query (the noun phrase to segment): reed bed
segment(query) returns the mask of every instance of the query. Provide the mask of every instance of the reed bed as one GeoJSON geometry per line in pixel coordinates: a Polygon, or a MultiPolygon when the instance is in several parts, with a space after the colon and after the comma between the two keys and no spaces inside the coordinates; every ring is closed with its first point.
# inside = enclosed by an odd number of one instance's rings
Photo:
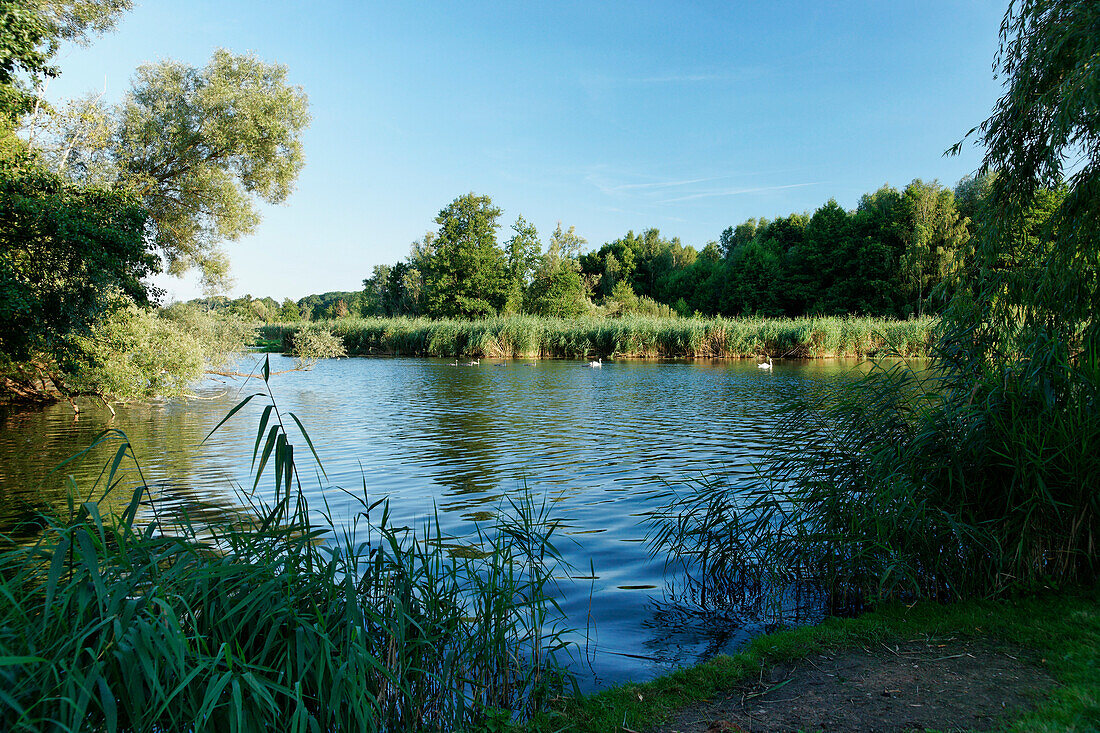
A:
{"type": "Polygon", "coordinates": [[[783,437],[760,464],[756,479],[734,481],[718,476],[699,481],[674,495],[653,517],[652,550],[687,569],[693,583],[720,599],[775,602],[807,585],[825,590],[835,611],[856,611],[876,602],[930,598],[941,601],[1009,595],[1043,588],[1092,585],[1100,575],[1096,546],[1100,531],[1097,478],[1100,474],[1100,401],[1095,383],[1075,384],[1056,399],[1057,388],[1009,365],[988,375],[960,375],[942,360],[931,365],[877,364],[861,379],[792,398],[775,430],[783,437]]]}
{"type": "MultiPolygon", "coordinates": [[[[925,356],[930,348],[935,321],[930,318],[902,321],[874,318],[704,319],[643,317],[559,319],[528,316],[510,316],[468,321],[415,318],[366,319],[345,318],[322,323],[343,340],[348,355],[374,355],[491,358],[584,358],[596,355],[623,358],[747,358],[766,355],[778,358],[871,357],[888,353],[912,357],[925,356]]],[[[290,351],[294,334],[306,326],[302,323],[264,325],[260,331],[262,339],[282,344],[283,351],[290,351]]]]}
{"type": "MultiPolygon", "coordinates": [[[[64,517],[44,516],[41,538],[29,545],[7,545],[0,554],[0,724],[3,730],[157,731],[338,731],[501,730],[515,718],[536,713],[560,692],[566,678],[554,658],[563,649],[560,613],[550,595],[558,558],[545,512],[527,501],[513,505],[503,523],[487,531],[477,558],[449,556],[436,522],[418,537],[390,524],[386,504],[364,500],[353,531],[339,533],[305,505],[286,428],[273,401],[262,411],[254,458],[257,488],[268,465],[275,477],[274,501],[255,504],[251,526],[161,526],[147,488],[140,483],[120,516],[102,516],[97,502],[71,503],[64,517]]],[[[122,443],[105,474],[106,484],[117,488],[120,465],[135,458],[123,435],[111,432],[122,443]]]]}

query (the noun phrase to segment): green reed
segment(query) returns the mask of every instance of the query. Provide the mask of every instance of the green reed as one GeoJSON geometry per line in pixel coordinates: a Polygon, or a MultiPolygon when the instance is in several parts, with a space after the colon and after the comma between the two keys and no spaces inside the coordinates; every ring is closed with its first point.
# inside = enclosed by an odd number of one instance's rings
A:
{"type": "MultiPolygon", "coordinates": [[[[799,358],[874,356],[888,352],[911,356],[924,356],[930,347],[934,321],[930,318],[904,321],[854,317],[831,317],[787,319],[665,318],[633,315],[620,318],[555,319],[530,316],[514,316],[465,321],[416,318],[360,319],[346,318],[322,323],[342,339],[348,354],[447,357],[520,358],[584,358],[593,355],[652,358],[741,358],[765,355],[799,358]]],[[[260,332],[263,339],[283,343],[286,351],[303,323],[263,325],[260,332]]]]}
{"type": "MultiPolygon", "coordinates": [[[[8,545],[0,554],[0,725],[4,730],[201,731],[462,730],[498,726],[535,713],[561,692],[567,677],[555,660],[564,648],[560,609],[552,598],[555,569],[560,562],[545,508],[521,501],[481,536],[483,551],[473,558],[448,555],[437,520],[418,535],[391,523],[387,503],[360,499],[360,511],[340,532],[323,512],[320,521],[305,502],[285,419],[300,427],[296,416],[281,414],[269,391],[245,399],[225,419],[230,418],[252,400],[265,401],[254,450],[255,489],[274,478],[272,501],[253,501],[251,524],[197,525],[185,520],[168,528],[157,521],[155,499],[141,480],[121,516],[102,516],[97,502],[71,503],[66,517],[44,517],[45,530],[33,545],[8,545]]],[[[120,443],[103,477],[107,490],[119,490],[124,462],[141,470],[124,435],[112,430],[101,439],[120,443]]]]}
{"type": "Polygon", "coordinates": [[[1100,572],[1096,546],[1100,531],[1097,479],[1100,474],[1100,403],[1094,382],[1079,381],[1056,397],[1058,387],[1005,365],[985,375],[960,375],[947,361],[916,367],[903,363],[875,367],[861,380],[801,398],[788,405],[777,431],[777,446],[762,463],[757,481],[737,485],[720,478],[700,482],[671,501],[656,517],[652,537],[655,551],[684,562],[712,596],[740,598],[762,593],[777,596],[808,583],[828,592],[835,608],[858,608],[869,601],[987,597],[1044,587],[1094,582],[1100,572]]]}

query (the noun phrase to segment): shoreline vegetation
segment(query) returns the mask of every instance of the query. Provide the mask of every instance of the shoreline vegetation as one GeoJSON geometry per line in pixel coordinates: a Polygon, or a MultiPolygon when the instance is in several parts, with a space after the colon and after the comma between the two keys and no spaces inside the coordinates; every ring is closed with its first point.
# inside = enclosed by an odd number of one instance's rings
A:
{"type": "MultiPolygon", "coordinates": [[[[235,520],[160,522],[157,492],[146,483],[128,438],[119,430],[105,430],[96,442],[119,446],[92,487],[73,486],[69,504],[30,518],[31,542],[16,542],[19,531],[0,536],[0,722],[2,730],[193,731],[287,731],[507,730],[511,719],[528,719],[563,694],[568,675],[557,661],[563,642],[562,615],[551,595],[555,574],[563,568],[545,506],[523,499],[508,503],[498,521],[481,529],[482,551],[471,557],[448,553],[437,517],[415,529],[391,524],[387,500],[349,494],[356,514],[349,527],[336,528],[326,512],[308,507],[287,427],[295,431],[316,462],[316,479],[325,474],[303,425],[293,413],[280,412],[270,390],[242,399],[210,433],[209,438],[256,396],[265,401],[253,458],[254,484],[239,495],[250,511],[235,520]],[[127,476],[139,478],[127,503],[110,502],[127,476]]],[[[269,387],[270,367],[265,362],[262,378],[269,387]]]]}
{"type": "MultiPolygon", "coordinates": [[[[1100,662],[1100,585],[1082,588],[1050,590],[1030,596],[995,601],[975,600],[945,604],[928,601],[912,604],[892,603],[852,618],[829,617],[818,624],[773,632],[754,639],[735,655],[723,655],[643,683],[628,683],[565,701],[554,726],[531,725],[528,731],[557,730],[573,733],[602,733],[606,731],[652,731],[680,711],[690,710],[698,720],[711,711],[710,704],[725,697],[753,699],[788,684],[786,680],[774,680],[763,688],[756,684],[774,668],[812,666],[814,654],[839,655],[856,649],[883,655],[884,663],[911,666],[913,661],[893,650],[899,644],[921,641],[943,649],[941,656],[950,658],[955,647],[977,641],[1018,658],[1022,667],[1037,669],[1053,678],[1055,685],[1044,691],[1030,691],[1034,708],[1006,712],[996,729],[1015,732],[1090,730],[1100,716],[1100,682],[1094,673],[1100,662]]],[[[741,730],[715,721],[709,731],[741,730]]],[[[767,699],[768,707],[775,711],[783,700],[767,699]]],[[[775,697],[788,698],[793,694],[788,686],[775,697]]],[[[899,709],[893,723],[909,712],[899,709]]],[[[806,730],[818,729],[812,721],[807,721],[806,730]]]]}
{"type": "Polygon", "coordinates": [[[903,320],[852,317],[762,318],[670,318],[638,316],[566,319],[531,316],[512,316],[471,320],[414,318],[340,319],[328,321],[261,325],[258,342],[265,349],[292,353],[297,334],[314,329],[326,330],[340,339],[348,356],[387,356],[507,358],[584,358],[595,356],[622,358],[812,358],[897,356],[926,357],[933,342],[936,319],[930,318],[903,320]]]}
{"type": "MultiPolygon", "coordinates": [[[[454,199],[404,260],[367,278],[355,312],[418,313],[445,319],[350,319],[355,304],[336,298],[329,322],[265,326],[260,335],[305,360],[341,353],[488,358],[929,356],[932,368],[918,375],[900,365],[874,370],[821,399],[792,401],[769,477],[746,494],[706,481],[673,506],[657,546],[736,600],[747,592],[772,603],[805,582],[827,594],[831,608],[873,608],[873,614],[759,638],[744,652],[647,684],[570,698],[558,654],[566,640],[553,592],[558,556],[544,512],[527,503],[487,533],[485,557],[448,556],[437,521],[420,535],[389,525],[386,504],[364,499],[348,533],[306,508],[288,427],[270,392],[247,396],[221,423],[259,396],[251,491],[275,485],[253,524],[164,526],[144,482],[117,516],[83,499],[112,487],[133,452],[118,429],[101,434],[124,441],[94,488],[71,486],[70,504],[33,513],[31,546],[0,537],[0,727],[8,730],[184,731],[229,730],[638,731],[685,702],[731,692],[770,664],[852,646],[983,639],[1021,649],[1020,662],[1044,669],[1057,683],[1035,710],[1010,723],[1018,730],[1096,730],[1100,719],[1098,585],[1100,574],[1100,116],[1100,3],[1026,0],[1007,6],[994,67],[1005,88],[991,115],[949,150],[957,154],[970,138],[987,151],[979,169],[952,191],[931,183],[870,193],[851,213],[832,200],[813,213],[733,226],[698,252],[648,229],[582,254],[583,238],[559,225],[544,251],[534,227],[519,217],[506,244],[497,240],[501,210],[474,192],[454,199]],[[936,320],[687,318],[693,314],[936,313],[936,320]]],[[[301,136],[310,119],[306,97],[281,66],[219,49],[203,69],[169,61],[142,66],[129,93],[115,106],[91,98],[45,116],[39,97],[62,40],[84,41],[112,27],[130,0],[102,3],[0,3],[0,24],[14,31],[0,49],[0,311],[0,365],[32,390],[37,379],[62,394],[142,398],[177,390],[215,358],[209,333],[186,312],[154,314],[150,273],[198,270],[207,286],[224,284],[227,262],[219,246],[253,230],[260,202],[284,202],[304,162],[301,136]]],[[[286,301],[278,317],[313,318],[286,301]]],[[[286,412],[312,455],[313,443],[296,417],[286,412]]],[[[270,304],[244,298],[257,320],[270,304]]]]}

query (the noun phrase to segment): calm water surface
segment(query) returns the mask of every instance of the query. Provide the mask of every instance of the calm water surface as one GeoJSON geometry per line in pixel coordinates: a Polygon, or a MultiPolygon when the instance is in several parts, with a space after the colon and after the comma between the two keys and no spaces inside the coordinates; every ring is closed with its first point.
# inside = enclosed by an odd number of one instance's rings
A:
{"type": "MultiPolygon", "coordinates": [[[[364,482],[371,499],[388,495],[395,520],[418,528],[434,510],[456,545],[475,542],[477,523],[491,520],[507,496],[529,490],[538,503],[545,497],[558,524],[558,547],[576,569],[575,577],[561,580],[562,608],[582,635],[577,670],[590,686],[650,677],[736,647],[761,631],[759,620],[719,618],[668,603],[675,580],[645,546],[645,517],[667,497],[671,488],[708,474],[746,481],[775,436],[776,409],[785,400],[853,376],[854,361],[778,362],[770,373],[749,362],[613,362],[595,370],[572,361],[483,362],[477,367],[453,367],[441,359],[346,359],[322,362],[311,372],[273,376],[272,383],[280,408],[296,412],[311,433],[330,479],[307,482],[311,507],[326,499],[337,523],[359,508],[337,486],[362,494],[364,482]]],[[[105,427],[122,429],[131,439],[163,512],[186,510],[191,516],[218,515],[239,510],[238,488],[252,485],[247,473],[260,409],[239,413],[210,444],[199,443],[241,396],[240,385],[209,383],[190,401],[123,406],[113,420],[105,409],[88,403],[76,419],[67,403],[42,410],[0,412],[0,513],[9,521],[26,504],[41,506],[66,501],[62,474],[73,473],[78,486],[87,491],[110,453],[105,446],[81,463],[50,473],[60,462],[90,444],[105,427]]],[[[295,452],[305,479],[312,475],[304,444],[295,452]]],[[[272,356],[272,370],[289,367],[290,359],[272,356]]]]}

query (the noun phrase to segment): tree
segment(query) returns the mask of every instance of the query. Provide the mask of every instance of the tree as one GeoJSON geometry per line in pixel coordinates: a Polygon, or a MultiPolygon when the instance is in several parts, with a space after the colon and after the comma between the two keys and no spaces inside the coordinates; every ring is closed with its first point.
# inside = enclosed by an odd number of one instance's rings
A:
{"type": "Polygon", "coordinates": [[[85,44],[91,34],[99,34],[112,29],[120,14],[132,6],[131,0],[0,0],[0,116],[12,120],[32,110],[41,101],[37,99],[37,88],[47,79],[57,76],[59,70],[50,63],[63,39],[85,44]]]}
{"type": "MultiPolygon", "coordinates": [[[[804,304],[805,312],[829,314],[843,314],[847,312],[845,305],[836,298],[836,290],[830,296],[830,290],[836,281],[844,276],[843,270],[848,264],[847,260],[851,234],[851,223],[849,215],[833,198],[814,212],[805,228],[803,242],[797,246],[794,268],[797,285],[795,297],[804,304]]],[[[768,235],[780,242],[787,225],[778,220],[769,227],[768,235]]]]}
{"type": "Polygon", "coordinates": [[[419,315],[421,311],[421,307],[423,288],[423,280],[419,269],[410,265],[403,274],[401,279],[402,305],[404,314],[412,316],[419,315]]]}
{"type": "Polygon", "coordinates": [[[859,291],[849,298],[859,313],[892,317],[905,317],[916,311],[915,304],[907,302],[902,280],[900,261],[911,238],[907,209],[902,194],[894,187],[884,185],[874,192],[861,197],[853,218],[853,256],[858,259],[855,275],[859,283],[859,291]]]}
{"type": "Polygon", "coordinates": [[[517,312],[522,304],[524,291],[530,282],[531,273],[539,263],[541,247],[536,227],[520,215],[512,226],[514,234],[505,244],[510,282],[509,291],[505,310],[509,312],[517,312]]]}
{"type": "MultiPolygon", "coordinates": [[[[1100,575],[1098,483],[1100,458],[1100,117],[1097,112],[1100,95],[1100,3],[1069,0],[1023,0],[1011,4],[1001,27],[1001,45],[995,66],[1007,83],[990,117],[977,128],[986,151],[976,181],[993,174],[987,190],[967,191],[967,208],[980,215],[972,253],[950,279],[951,298],[942,312],[929,371],[875,370],[829,412],[831,439],[807,450],[820,433],[820,422],[793,440],[789,465],[797,466],[776,479],[796,486],[796,512],[783,508],[783,520],[810,529],[826,573],[875,596],[987,597],[1012,591],[1094,584],[1100,575]]],[[[804,537],[794,537],[788,546],[807,547],[804,537]]],[[[756,526],[771,526],[756,513],[756,526]]],[[[799,569],[808,565],[800,549],[799,569]]]]}
{"type": "Polygon", "coordinates": [[[922,474],[940,478],[942,503],[932,506],[974,525],[965,529],[978,537],[979,575],[1027,586],[1095,581],[1100,571],[1095,545],[1100,528],[1095,476],[1100,475],[1100,198],[1100,62],[1100,4],[1067,0],[1023,0],[1011,4],[1001,27],[1001,46],[994,66],[1007,83],[990,117],[976,129],[986,150],[971,199],[981,214],[973,256],[958,273],[934,349],[940,393],[926,425],[935,430],[917,430],[910,453],[920,457],[922,474]],[[995,565],[986,559],[987,548],[996,548],[995,565]]]}
{"type": "MultiPolygon", "coordinates": [[[[757,229],[757,221],[754,217],[735,227],[729,227],[721,233],[718,245],[724,256],[728,258],[739,248],[749,243],[756,237],[757,229]]],[[[766,220],[762,220],[762,226],[766,226],[766,220]]]]}
{"type": "Polygon", "coordinates": [[[546,252],[542,255],[525,298],[525,310],[538,315],[569,318],[584,314],[590,309],[584,283],[580,273],[581,268],[577,258],[585,240],[577,235],[573,226],[564,231],[559,221],[555,231],[551,236],[546,252]]]}
{"type": "Polygon", "coordinates": [[[282,302],[279,312],[279,319],[284,322],[295,322],[301,319],[301,314],[296,302],[289,298],[285,298],[282,302]]]}
{"type": "Polygon", "coordinates": [[[110,110],[92,98],[50,118],[51,134],[33,134],[56,171],[78,176],[90,176],[136,194],[150,214],[151,240],[166,260],[169,272],[178,275],[196,267],[209,287],[216,288],[224,284],[229,264],[219,244],[253,232],[260,219],[254,199],[277,204],[287,199],[304,161],[300,136],[310,120],[305,92],[287,82],[286,67],[266,63],[251,55],[234,55],[222,48],[202,70],[179,62],[165,61],[140,67],[133,87],[119,107],[110,110]]]}
{"type": "Polygon", "coordinates": [[[927,297],[937,285],[956,268],[959,256],[968,238],[966,222],[957,212],[952,191],[941,186],[936,181],[928,185],[917,178],[903,192],[903,204],[908,220],[907,244],[899,263],[906,289],[905,298],[909,303],[915,303],[918,316],[925,314],[927,297]]]}
{"type": "Polygon", "coordinates": [[[187,395],[190,387],[208,371],[225,372],[256,338],[251,320],[229,311],[207,311],[191,305],[177,304],[158,311],[139,307],[123,299],[115,310],[97,320],[87,335],[73,336],[72,345],[64,354],[64,369],[69,381],[64,385],[72,394],[85,394],[118,400],[149,399],[154,397],[187,395]]]}
{"type": "Polygon", "coordinates": [[[1008,83],[1006,92],[996,103],[993,114],[976,129],[987,151],[978,174],[982,187],[987,221],[977,248],[974,266],[989,276],[974,283],[973,300],[951,311],[961,330],[979,320],[982,326],[972,348],[964,350],[968,361],[983,362],[1010,347],[1037,365],[1069,364],[1073,367],[1052,382],[1056,393],[1068,394],[1074,383],[1095,383],[1100,347],[1100,173],[1100,125],[1096,101],[1100,94],[1100,8],[1094,3],[1076,3],[1065,0],[1026,0],[1013,4],[1002,23],[1000,49],[995,65],[1008,83]]]}
{"type": "Polygon", "coordinates": [[[56,39],[50,35],[48,26],[42,16],[35,8],[17,0],[0,0],[0,95],[0,113],[10,121],[33,109],[34,97],[30,88],[39,80],[57,75],[56,69],[48,64],[56,49],[56,39]]]}
{"type": "Polygon", "coordinates": [[[389,265],[380,264],[374,266],[371,277],[364,279],[361,300],[364,313],[372,315],[387,315],[384,304],[384,292],[388,282],[391,268],[389,265]]]}
{"type": "Polygon", "coordinates": [[[613,305],[615,309],[612,313],[614,315],[622,315],[636,311],[638,307],[639,298],[629,283],[624,280],[619,280],[612,289],[608,297],[609,305],[613,305]]]}
{"type": "Polygon", "coordinates": [[[26,361],[40,354],[56,356],[64,350],[69,337],[86,333],[101,315],[112,310],[120,295],[139,304],[149,303],[149,293],[142,279],[155,270],[156,260],[144,242],[146,214],[137,198],[127,193],[95,187],[77,186],[35,164],[30,157],[0,162],[0,352],[6,360],[26,361]]]}
{"type": "Polygon", "coordinates": [[[597,251],[587,253],[580,258],[582,273],[594,283],[593,296],[603,299],[609,297],[616,283],[623,279],[630,279],[635,269],[635,251],[637,247],[636,238],[632,230],[623,237],[605,244],[597,251]]]}
{"type": "Polygon", "coordinates": [[[490,198],[469,193],[456,199],[441,211],[435,220],[439,227],[430,252],[426,254],[422,272],[426,314],[435,317],[477,318],[495,314],[504,306],[508,291],[509,276],[505,254],[496,241],[497,220],[502,210],[493,206],[490,198]]]}
{"type": "Polygon", "coordinates": [[[730,263],[737,273],[736,279],[731,278],[733,287],[728,297],[734,312],[740,314],[766,316],[779,316],[783,313],[777,285],[782,279],[783,256],[777,241],[773,239],[757,239],[738,249],[730,263]]]}

